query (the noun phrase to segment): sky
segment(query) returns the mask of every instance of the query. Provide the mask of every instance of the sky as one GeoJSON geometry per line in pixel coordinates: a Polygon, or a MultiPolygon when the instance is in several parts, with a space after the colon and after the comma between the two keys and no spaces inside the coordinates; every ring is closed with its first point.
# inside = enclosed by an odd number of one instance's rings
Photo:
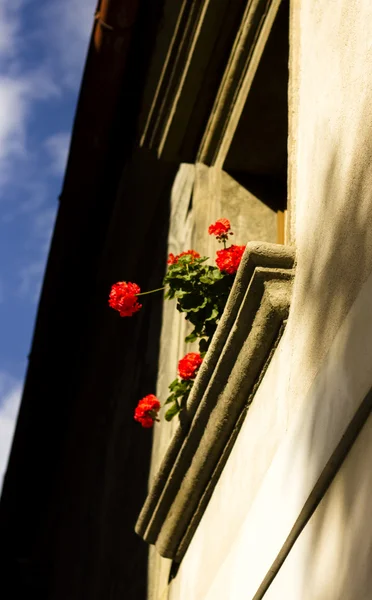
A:
{"type": "Polygon", "coordinates": [[[0,489],[5,471],[19,405],[31,342],[38,301],[66,163],[72,126],[97,0],[0,0],[0,333],[0,489]]]}

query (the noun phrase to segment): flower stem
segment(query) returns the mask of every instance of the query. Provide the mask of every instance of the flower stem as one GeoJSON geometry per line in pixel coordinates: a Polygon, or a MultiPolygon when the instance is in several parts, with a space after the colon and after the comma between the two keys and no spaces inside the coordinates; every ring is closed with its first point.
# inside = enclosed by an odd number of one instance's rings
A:
{"type": "Polygon", "coordinates": [[[152,290],[144,292],[143,292],[136,294],[136,296],[140,296],[149,294],[164,290],[165,288],[165,286],[163,287],[152,290]]]}

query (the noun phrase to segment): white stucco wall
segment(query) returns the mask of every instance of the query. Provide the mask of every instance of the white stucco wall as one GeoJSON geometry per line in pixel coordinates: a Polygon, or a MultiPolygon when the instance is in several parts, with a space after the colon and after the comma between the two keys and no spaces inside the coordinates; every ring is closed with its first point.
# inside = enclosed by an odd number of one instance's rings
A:
{"type": "Polygon", "coordinates": [[[292,102],[292,124],[295,130],[292,134],[293,144],[289,149],[292,179],[292,199],[295,206],[293,217],[298,264],[291,323],[298,332],[293,334],[293,346],[296,352],[295,369],[291,377],[292,396],[303,397],[304,385],[309,387],[341,323],[357,295],[361,285],[372,270],[372,230],[369,226],[372,215],[372,8],[370,0],[294,0],[293,5],[296,47],[291,47],[298,60],[294,61],[296,89],[291,88],[292,102]]]}
{"type": "MultiPolygon", "coordinates": [[[[296,246],[298,260],[291,313],[285,335],[260,388],[210,503],[170,589],[169,600],[238,600],[252,598],[276,557],[331,455],[372,384],[372,3],[368,0],[292,0],[290,138],[289,147],[292,241],[296,246]]],[[[361,434],[339,474],[324,500],[300,537],[267,595],[270,600],[281,600],[290,582],[295,580],[299,561],[303,572],[315,566],[308,540],[322,553],[332,568],[319,567],[319,582],[304,595],[297,592],[287,597],[299,600],[365,598],[364,571],[353,567],[352,552],[342,552],[344,542],[362,535],[364,558],[370,556],[372,533],[363,506],[348,520],[350,500],[368,477],[368,460],[358,462],[364,451],[370,451],[369,423],[361,434]],[[339,571],[343,573],[346,589],[354,589],[357,595],[342,595],[341,588],[329,584],[339,571]],[[332,541],[332,558],[327,555],[327,534],[332,541]],[[321,581],[328,594],[319,595],[321,581]]]]}
{"type": "MultiPolygon", "coordinates": [[[[242,598],[252,598],[277,556],[335,448],[371,386],[372,374],[372,311],[369,300],[372,296],[372,275],[363,286],[347,317],[338,332],[301,408],[290,421],[285,422],[281,408],[285,399],[285,387],[280,375],[288,358],[288,339],[284,337],[260,387],[211,500],[183,561],[176,579],[172,582],[170,600],[184,600],[193,597],[203,600],[238,600],[242,598]]],[[[372,536],[372,525],[363,524],[366,535],[372,536]]],[[[347,496],[338,498],[339,503],[346,502],[347,496]]],[[[340,545],[340,559],[344,550],[340,545]]]]}
{"type": "Polygon", "coordinates": [[[372,479],[371,459],[372,453],[372,417],[371,415],[327,493],[293,548],[265,596],[265,600],[350,600],[369,600],[372,595],[372,537],[371,514],[372,479]]]}

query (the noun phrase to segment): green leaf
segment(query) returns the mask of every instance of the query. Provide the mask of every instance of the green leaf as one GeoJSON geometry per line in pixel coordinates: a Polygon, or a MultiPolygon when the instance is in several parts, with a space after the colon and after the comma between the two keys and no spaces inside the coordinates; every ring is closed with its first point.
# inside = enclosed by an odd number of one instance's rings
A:
{"type": "Polygon", "coordinates": [[[225,276],[218,268],[214,268],[212,272],[211,271],[211,275],[214,280],[214,281],[218,281],[225,278],[225,276]]]}
{"type": "Polygon", "coordinates": [[[198,311],[205,307],[208,301],[208,298],[199,294],[190,293],[181,300],[183,301],[179,303],[181,307],[181,311],[185,312],[194,311],[198,311]]]}
{"type": "Polygon", "coordinates": [[[169,387],[169,390],[173,391],[175,388],[176,387],[178,386],[179,382],[178,378],[175,379],[175,380],[170,383],[168,387],[169,387]]]}
{"type": "Polygon", "coordinates": [[[219,315],[219,312],[217,308],[215,306],[212,310],[211,315],[207,318],[204,320],[209,321],[216,319],[219,315]]]}
{"type": "Polygon", "coordinates": [[[210,267],[208,271],[207,271],[205,275],[200,276],[200,281],[205,284],[212,285],[221,280],[225,278],[225,274],[221,273],[219,269],[210,267]]]}
{"type": "Polygon", "coordinates": [[[208,274],[209,275],[204,275],[200,277],[199,281],[208,285],[212,284],[214,283],[214,279],[208,274]]]}
{"type": "Polygon", "coordinates": [[[171,421],[175,415],[179,413],[180,409],[178,405],[175,402],[172,407],[169,408],[165,414],[165,420],[167,421],[171,421]]]}
{"type": "Polygon", "coordinates": [[[187,391],[190,385],[189,380],[181,380],[178,385],[177,388],[174,389],[173,393],[176,399],[184,395],[187,391]]]}
{"type": "Polygon", "coordinates": [[[185,341],[186,343],[190,343],[196,341],[198,339],[198,335],[195,333],[195,329],[192,333],[187,336],[186,335],[185,341]]]}
{"type": "Polygon", "coordinates": [[[185,297],[186,295],[190,293],[191,292],[182,289],[178,289],[174,294],[174,297],[178,298],[176,299],[181,299],[185,297]]]}

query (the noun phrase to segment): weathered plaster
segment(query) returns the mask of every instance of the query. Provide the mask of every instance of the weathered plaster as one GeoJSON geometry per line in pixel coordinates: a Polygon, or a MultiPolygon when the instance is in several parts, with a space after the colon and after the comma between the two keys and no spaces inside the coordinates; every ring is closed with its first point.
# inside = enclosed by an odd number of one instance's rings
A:
{"type": "Polygon", "coordinates": [[[281,413],[287,390],[281,375],[286,364],[290,360],[287,330],[259,389],[202,520],[185,556],[176,579],[172,582],[170,600],[184,600],[193,597],[203,600],[240,600],[243,592],[247,598],[253,598],[279,553],[329,460],[370,388],[372,377],[372,319],[367,318],[370,314],[369,300],[372,296],[372,275],[365,284],[332,345],[329,353],[295,417],[288,427],[281,413]],[[270,405],[274,406],[276,415],[270,415],[270,405]],[[214,542],[219,531],[219,545],[214,542]]]}
{"type": "MultiPolygon", "coordinates": [[[[371,75],[372,53],[372,7],[369,1],[331,0],[325,3],[312,0],[293,0],[292,5],[291,98],[290,181],[293,230],[298,260],[292,304],[286,332],[261,385],[207,509],[171,587],[170,600],[184,600],[195,597],[201,600],[252,599],[275,562],[331,458],[372,385],[372,326],[371,309],[372,287],[372,112],[371,75]],[[266,415],[253,412],[257,406],[266,407],[266,415]],[[271,398],[276,415],[269,414],[271,398]]],[[[347,460],[325,498],[326,508],[314,514],[314,526],[300,536],[307,541],[284,563],[282,584],[274,582],[270,598],[277,600],[287,597],[335,600],[341,598],[368,598],[369,575],[366,571],[371,538],[365,502],[369,491],[369,465],[363,459],[354,481],[347,460]],[[301,568],[302,588],[291,589],[291,581],[296,585],[296,568],[301,568]],[[362,497],[354,512],[351,501],[361,485],[362,497]],[[306,577],[312,578],[312,567],[314,571],[314,586],[305,591],[306,577]],[[353,559],[352,550],[358,556],[359,540],[362,548],[361,565],[353,559]],[[330,585],[340,575],[345,587],[330,585]],[[319,550],[319,560],[311,558],[310,549],[315,553],[319,550]],[[327,548],[328,534],[333,555],[327,548]]],[[[355,445],[359,457],[371,447],[363,431],[355,445]]],[[[356,458],[349,461],[356,466],[356,458]]]]}
{"type": "Polygon", "coordinates": [[[372,99],[371,91],[372,37],[372,6],[369,0],[360,1],[339,0],[323,3],[310,0],[293,2],[293,25],[292,56],[293,81],[291,105],[296,114],[291,128],[296,141],[290,161],[293,178],[291,193],[296,205],[294,223],[298,265],[294,290],[291,319],[289,325],[294,365],[290,378],[291,401],[298,404],[314,378],[343,320],[346,316],[362,285],[372,270],[372,230],[369,225],[372,219],[372,99]]]}
{"type": "Polygon", "coordinates": [[[280,571],[265,596],[265,600],[315,600],[339,600],[344,599],[367,600],[371,597],[372,583],[371,563],[372,559],[371,497],[372,493],[372,473],[371,466],[372,444],[372,416],[370,416],[354,446],[327,493],[296,543],[280,571]]]}

